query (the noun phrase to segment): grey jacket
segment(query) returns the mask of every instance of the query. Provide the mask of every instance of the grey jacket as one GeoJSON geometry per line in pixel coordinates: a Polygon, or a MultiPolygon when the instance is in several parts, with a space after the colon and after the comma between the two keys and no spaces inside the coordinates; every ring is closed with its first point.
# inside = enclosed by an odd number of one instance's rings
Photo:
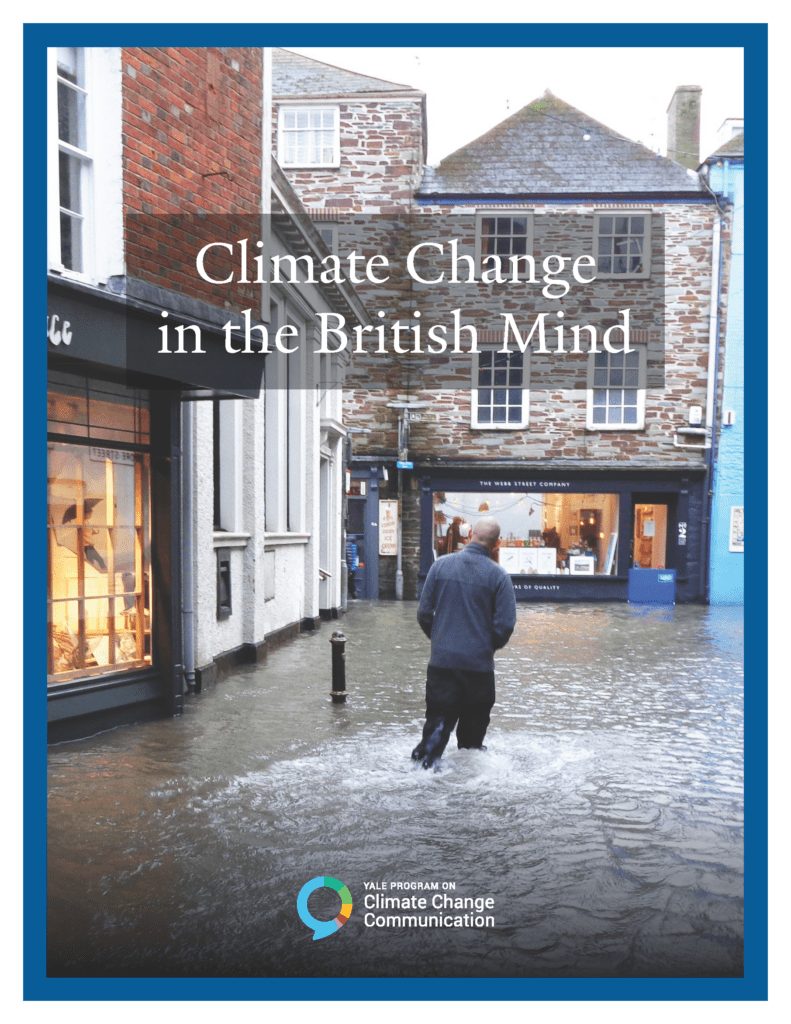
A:
{"type": "Polygon", "coordinates": [[[482,544],[470,543],[460,552],[442,557],[433,563],[425,582],[418,611],[418,621],[425,634],[431,639],[430,666],[449,668],[464,668],[474,671],[492,671],[494,666],[493,654],[508,642],[516,624],[516,603],[510,576],[492,560],[487,549],[482,544]]]}

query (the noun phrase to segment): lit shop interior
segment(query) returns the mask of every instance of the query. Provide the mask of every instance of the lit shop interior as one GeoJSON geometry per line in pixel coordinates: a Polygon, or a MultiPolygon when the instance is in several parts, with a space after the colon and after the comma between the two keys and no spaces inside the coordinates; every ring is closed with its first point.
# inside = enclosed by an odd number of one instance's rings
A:
{"type": "MultiPolygon", "coordinates": [[[[512,575],[545,575],[608,576],[616,574],[619,538],[618,531],[620,497],[615,493],[501,493],[496,495],[435,491],[433,495],[434,509],[434,557],[457,552],[468,543],[472,525],[483,516],[495,517],[501,525],[501,540],[496,560],[512,575]]],[[[667,528],[667,505],[636,505],[632,552],[633,564],[646,568],[664,568],[667,528]]]]}
{"type": "Polygon", "coordinates": [[[95,387],[80,395],[66,383],[51,388],[49,398],[50,429],[74,435],[73,439],[48,443],[48,546],[49,616],[48,680],[52,684],[151,664],[151,641],[149,564],[150,560],[149,453],[129,450],[130,440],[143,447],[149,436],[148,409],[141,403],[128,403],[107,384],[104,394],[95,387]],[[96,435],[103,437],[103,444],[89,442],[96,435]]]}

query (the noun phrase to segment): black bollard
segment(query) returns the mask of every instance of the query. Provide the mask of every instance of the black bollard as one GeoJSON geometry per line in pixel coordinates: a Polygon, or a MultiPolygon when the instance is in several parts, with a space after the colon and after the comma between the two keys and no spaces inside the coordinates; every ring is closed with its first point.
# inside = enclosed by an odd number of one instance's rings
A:
{"type": "Polygon", "coordinates": [[[347,640],[341,631],[336,630],[332,634],[330,641],[332,648],[332,687],[331,696],[333,703],[340,703],[345,702],[347,693],[346,684],[345,647],[347,640]]]}

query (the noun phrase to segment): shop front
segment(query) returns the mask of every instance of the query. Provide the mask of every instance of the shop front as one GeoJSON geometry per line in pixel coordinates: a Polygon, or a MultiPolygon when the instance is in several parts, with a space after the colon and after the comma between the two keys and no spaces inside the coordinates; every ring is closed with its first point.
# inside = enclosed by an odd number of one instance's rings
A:
{"type": "Polygon", "coordinates": [[[541,474],[522,470],[441,470],[421,478],[421,580],[437,557],[458,552],[468,542],[472,524],[484,515],[496,518],[501,524],[501,542],[496,558],[512,577],[518,600],[627,600],[629,568],[676,569],[679,602],[702,600],[705,592],[702,579],[700,523],[703,512],[703,475],[669,468],[661,470],[602,471],[596,474],[568,471],[541,474]]]}
{"type": "MultiPolygon", "coordinates": [[[[181,662],[181,524],[180,409],[182,397],[197,397],[200,380],[185,381],[163,374],[179,369],[158,361],[129,372],[126,352],[131,339],[154,331],[152,316],[108,296],[54,281],[48,290],[47,379],[47,634],[46,657],[49,738],[53,740],[75,737],[127,721],[182,712],[184,686],[181,662]]],[[[215,373],[212,394],[218,395],[215,373]]]]}

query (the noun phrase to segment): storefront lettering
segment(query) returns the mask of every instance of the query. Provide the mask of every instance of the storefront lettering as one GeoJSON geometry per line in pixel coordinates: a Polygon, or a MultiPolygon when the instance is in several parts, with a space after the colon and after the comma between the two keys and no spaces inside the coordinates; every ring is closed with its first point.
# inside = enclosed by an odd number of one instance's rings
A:
{"type": "Polygon", "coordinates": [[[47,340],[55,346],[62,344],[69,345],[72,339],[71,325],[69,321],[63,321],[62,329],[58,329],[59,317],[56,313],[48,317],[47,340]]]}
{"type": "Polygon", "coordinates": [[[515,487],[523,490],[532,488],[537,489],[567,489],[571,486],[571,482],[567,481],[556,481],[514,480],[495,481],[479,480],[480,487],[507,487],[511,488],[515,487]]]}
{"type": "Polygon", "coordinates": [[[119,464],[129,464],[134,465],[135,459],[134,454],[128,451],[98,447],[90,447],[90,457],[91,461],[107,462],[108,461],[119,464]]]}

